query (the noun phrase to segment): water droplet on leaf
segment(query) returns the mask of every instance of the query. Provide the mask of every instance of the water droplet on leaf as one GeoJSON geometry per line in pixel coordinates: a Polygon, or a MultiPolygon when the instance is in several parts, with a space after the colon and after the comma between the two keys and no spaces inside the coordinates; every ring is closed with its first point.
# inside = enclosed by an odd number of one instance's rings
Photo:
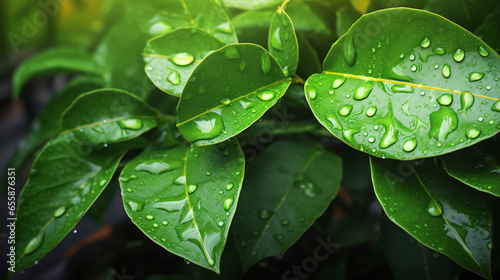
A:
{"type": "Polygon", "coordinates": [[[464,111],[468,109],[473,105],[474,101],[474,97],[470,92],[466,91],[465,91],[461,93],[461,110],[465,110],[464,111]]]}
{"type": "Polygon", "coordinates": [[[484,77],[485,74],[484,73],[476,72],[471,72],[468,77],[469,81],[472,82],[480,80],[484,77]]]}
{"type": "Polygon", "coordinates": [[[431,42],[429,37],[425,37],[420,43],[420,45],[422,48],[426,48],[430,46],[431,42]]]}
{"type": "Polygon", "coordinates": [[[190,64],[194,61],[194,57],[192,54],[185,52],[181,53],[178,53],[170,57],[169,60],[173,62],[175,64],[179,66],[185,66],[190,64]]]}
{"type": "Polygon", "coordinates": [[[442,74],[445,78],[449,78],[451,74],[451,69],[450,65],[449,65],[445,63],[443,66],[442,70],[442,74]]]}
{"type": "Polygon", "coordinates": [[[42,245],[44,238],[44,231],[41,231],[38,235],[29,241],[24,251],[24,255],[28,255],[36,251],[42,245]]]}
{"type": "Polygon", "coordinates": [[[459,48],[458,47],[454,53],[453,52],[453,57],[456,62],[460,62],[464,59],[465,55],[465,51],[463,49],[459,48]]]}
{"type": "Polygon", "coordinates": [[[437,98],[437,101],[440,105],[447,106],[451,104],[453,100],[453,96],[450,94],[443,94],[437,98]]]}
{"type": "Polygon", "coordinates": [[[357,55],[356,50],[354,44],[354,36],[347,36],[349,37],[344,37],[343,46],[342,48],[344,57],[348,65],[351,66],[354,64],[357,55]]]}

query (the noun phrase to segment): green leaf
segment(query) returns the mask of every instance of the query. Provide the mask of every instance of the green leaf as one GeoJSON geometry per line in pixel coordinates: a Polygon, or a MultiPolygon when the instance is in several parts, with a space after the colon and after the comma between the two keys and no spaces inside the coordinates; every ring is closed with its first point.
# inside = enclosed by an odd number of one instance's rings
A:
{"type": "Polygon", "coordinates": [[[16,270],[20,271],[34,264],[56,246],[73,228],[101,193],[112,177],[124,152],[123,150],[113,149],[106,149],[96,152],[87,144],[75,139],[72,133],[64,133],[48,142],[36,159],[27,182],[20,195],[17,212],[16,231],[16,270]]]}
{"type": "Polygon", "coordinates": [[[19,169],[25,162],[43,143],[56,136],[62,130],[60,122],[63,111],[81,94],[88,91],[94,90],[102,86],[102,81],[97,78],[79,77],[69,82],[63,89],[56,93],[45,105],[39,115],[35,118],[31,124],[28,132],[17,144],[14,153],[7,166],[19,169]]]}
{"type": "Polygon", "coordinates": [[[380,241],[384,252],[395,279],[413,280],[430,279],[438,280],[443,279],[458,279],[460,272],[460,267],[447,257],[437,252],[430,250],[418,242],[395,224],[385,217],[380,220],[381,234],[380,241]]]}
{"type": "Polygon", "coordinates": [[[441,17],[428,12],[401,8],[381,11],[361,17],[345,35],[335,43],[324,62],[324,72],[310,77],[305,85],[307,99],[317,119],[334,135],[352,147],[378,157],[400,159],[411,159],[445,154],[469,146],[494,135],[500,130],[500,82],[495,69],[500,67],[500,57],[474,35],[441,17]],[[365,31],[376,27],[379,31],[375,37],[365,31]]]}
{"type": "Polygon", "coordinates": [[[273,16],[269,30],[268,48],[270,53],[274,56],[282,68],[285,76],[290,76],[296,73],[299,60],[299,54],[297,38],[295,32],[292,21],[288,15],[281,5],[276,11],[273,16]]]}
{"type": "Polygon", "coordinates": [[[498,53],[500,53],[500,4],[495,10],[486,16],[483,23],[476,29],[474,33],[486,43],[494,49],[498,53]]]}
{"type": "Polygon", "coordinates": [[[344,6],[337,10],[336,15],[336,33],[339,38],[346,33],[353,24],[358,20],[361,15],[360,13],[351,6],[344,6]]]}
{"type": "Polygon", "coordinates": [[[155,0],[144,3],[131,0],[126,0],[126,6],[130,15],[135,18],[139,25],[139,27],[151,37],[161,35],[169,32],[177,28],[188,27],[196,27],[204,29],[207,33],[217,38],[226,43],[237,43],[238,41],[234,28],[224,10],[215,0],[193,0],[171,1],[155,0]]]}
{"type": "Polygon", "coordinates": [[[322,71],[322,66],[317,53],[307,38],[304,34],[298,34],[297,39],[298,37],[299,51],[299,63],[298,65],[297,74],[302,77],[308,77],[313,74],[318,73],[322,71]]]}
{"type": "Polygon", "coordinates": [[[250,1],[246,0],[222,0],[222,1],[226,7],[241,9],[246,10],[255,10],[279,5],[284,0],[254,0],[250,1]]]}
{"type": "Polygon", "coordinates": [[[224,141],[238,134],[257,120],[282,97],[292,80],[284,76],[278,63],[266,50],[259,46],[250,44],[233,44],[225,47],[208,55],[196,68],[185,86],[177,108],[177,127],[186,140],[196,145],[208,145],[224,141]]]}
{"type": "Polygon", "coordinates": [[[338,192],[342,175],[342,166],[340,158],[336,155],[325,151],[313,142],[300,140],[302,141],[283,141],[274,143],[258,156],[249,166],[239,207],[233,226],[234,235],[243,266],[246,270],[265,257],[282,254],[297,241],[300,237],[326,209],[338,192]]]}
{"type": "Polygon", "coordinates": [[[83,94],[77,98],[69,108],[64,112],[62,122],[62,128],[65,129],[64,133],[74,133],[74,137],[79,140],[86,142],[94,146],[102,145],[106,148],[109,143],[125,141],[136,137],[157,126],[157,115],[144,101],[133,95],[127,92],[116,89],[102,89],[83,94]]]}
{"type": "Polygon", "coordinates": [[[445,155],[440,159],[442,159],[446,170],[451,176],[472,187],[478,190],[489,193],[496,196],[500,196],[500,148],[498,144],[498,137],[479,143],[469,148],[460,150],[451,154],[445,155]]]}
{"type": "Polygon", "coordinates": [[[179,146],[166,150],[147,150],[127,164],[120,175],[120,182],[125,209],[132,221],[152,240],[167,250],[201,266],[219,273],[220,258],[226,242],[228,232],[238,201],[244,170],[244,157],[237,140],[205,147],[195,147],[179,146]]]}
{"type": "Polygon", "coordinates": [[[461,266],[483,277],[491,279],[491,270],[492,212],[488,195],[476,191],[447,175],[445,171],[435,166],[431,159],[424,159],[418,162],[404,162],[392,160],[383,160],[371,156],[372,178],[376,195],[388,217],[395,223],[424,245],[449,257],[461,266]]]}
{"type": "Polygon", "coordinates": [[[163,91],[174,96],[179,97],[190,75],[202,60],[211,52],[226,45],[220,40],[197,28],[181,28],[166,34],[160,37],[156,37],[148,41],[143,53],[146,73],[154,84],[163,91]]]}
{"type": "Polygon", "coordinates": [[[66,47],[57,47],[47,50],[30,58],[22,63],[16,70],[13,76],[13,95],[16,99],[21,91],[22,86],[32,77],[41,74],[45,75],[61,73],[82,73],[100,76],[102,75],[102,71],[87,52],[83,50],[66,47]]]}

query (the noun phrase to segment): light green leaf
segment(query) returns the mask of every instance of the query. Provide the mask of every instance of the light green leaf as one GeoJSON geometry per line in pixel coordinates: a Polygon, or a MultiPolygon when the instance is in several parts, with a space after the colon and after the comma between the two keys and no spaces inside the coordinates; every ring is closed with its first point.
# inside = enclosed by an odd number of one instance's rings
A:
{"type": "Polygon", "coordinates": [[[109,182],[115,171],[121,158],[124,154],[124,150],[114,149],[106,149],[98,151],[93,151],[92,147],[76,139],[72,133],[64,133],[48,142],[36,159],[27,182],[20,195],[17,212],[16,231],[16,270],[20,271],[33,265],[51,250],[69,233],[98,197],[109,182]]]}
{"type": "Polygon", "coordinates": [[[492,138],[493,139],[479,143],[473,146],[441,157],[443,161],[446,170],[451,176],[472,187],[478,190],[489,193],[496,196],[500,196],[500,145],[497,144],[499,137],[492,138]]]}
{"type": "Polygon", "coordinates": [[[232,8],[234,8],[246,10],[255,10],[279,5],[284,0],[254,0],[250,1],[246,0],[222,0],[225,6],[232,8]]]}
{"type": "Polygon", "coordinates": [[[188,27],[197,27],[203,29],[209,34],[217,38],[226,43],[238,43],[236,33],[227,15],[217,2],[213,0],[191,0],[169,1],[157,0],[149,1],[145,3],[132,0],[126,0],[126,6],[129,13],[136,21],[142,30],[151,37],[165,34],[177,28],[188,27]]]}
{"type": "Polygon", "coordinates": [[[226,242],[228,232],[238,201],[244,170],[244,157],[237,141],[233,140],[221,144],[204,147],[195,147],[179,146],[166,150],[147,150],[128,163],[119,177],[125,209],[132,221],[152,240],[167,250],[201,266],[219,273],[220,269],[220,258],[226,242]]]}
{"type": "Polygon", "coordinates": [[[461,266],[483,277],[491,279],[492,217],[492,211],[489,196],[475,190],[448,176],[444,170],[435,166],[433,159],[423,159],[418,162],[404,162],[392,160],[383,160],[371,156],[372,178],[376,195],[388,217],[395,223],[424,245],[449,257],[461,266]]]}
{"type": "Polygon", "coordinates": [[[200,62],[211,52],[224,46],[223,42],[202,30],[195,28],[181,28],[166,34],[160,37],[156,37],[148,41],[143,53],[146,73],[154,84],[163,91],[172,95],[179,97],[190,75],[200,62]]]}
{"type": "Polygon", "coordinates": [[[305,85],[307,99],[317,119],[334,135],[352,147],[378,157],[400,159],[411,159],[445,154],[474,144],[498,133],[500,129],[500,76],[497,72],[500,67],[500,57],[480,40],[470,33],[440,16],[423,11],[401,8],[379,11],[361,17],[344,36],[335,43],[324,62],[324,72],[310,77],[305,85]],[[364,32],[375,23],[379,31],[376,37],[364,32]]]}
{"type": "Polygon", "coordinates": [[[282,97],[292,80],[284,76],[278,63],[266,50],[259,46],[250,44],[232,44],[212,53],[205,58],[193,72],[185,87],[177,108],[177,127],[186,140],[196,145],[207,145],[222,142],[240,133],[257,120],[282,97]]]}
{"type": "Polygon", "coordinates": [[[382,249],[385,254],[390,267],[396,280],[417,280],[426,279],[430,280],[453,279],[458,279],[461,271],[460,267],[447,257],[435,251],[433,251],[425,247],[388,219],[383,216],[380,221],[381,233],[380,241],[382,249]]]}
{"type": "Polygon", "coordinates": [[[233,226],[234,235],[243,266],[246,270],[265,257],[282,254],[299,239],[299,238],[325,210],[338,192],[342,175],[342,165],[339,157],[322,149],[313,142],[303,141],[284,141],[274,143],[258,156],[249,166],[239,207],[233,226]]]}
{"type": "Polygon", "coordinates": [[[63,111],[81,94],[88,91],[94,90],[102,86],[102,82],[99,78],[78,77],[68,83],[63,89],[58,92],[47,102],[38,116],[33,121],[28,132],[17,144],[14,153],[7,166],[18,169],[22,166],[25,162],[36,150],[40,148],[42,144],[58,134],[62,129],[60,123],[63,111]]]}
{"type": "Polygon", "coordinates": [[[125,141],[136,137],[157,126],[157,115],[144,101],[133,95],[127,92],[115,89],[102,89],[83,94],[77,98],[69,108],[64,112],[62,122],[63,133],[73,133],[75,138],[94,146],[102,145],[106,148],[109,143],[125,141]]]}
{"type": "Polygon", "coordinates": [[[19,95],[22,87],[31,77],[38,75],[45,75],[63,73],[81,73],[94,75],[98,76],[102,76],[102,71],[87,52],[83,50],[66,47],[56,47],[47,50],[30,58],[22,63],[16,70],[13,76],[13,94],[16,99],[19,95]]]}
{"type": "Polygon", "coordinates": [[[299,58],[298,42],[292,22],[282,6],[280,6],[273,15],[269,31],[268,48],[270,53],[276,58],[283,70],[285,76],[292,76],[296,72],[298,64],[299,58]]]}

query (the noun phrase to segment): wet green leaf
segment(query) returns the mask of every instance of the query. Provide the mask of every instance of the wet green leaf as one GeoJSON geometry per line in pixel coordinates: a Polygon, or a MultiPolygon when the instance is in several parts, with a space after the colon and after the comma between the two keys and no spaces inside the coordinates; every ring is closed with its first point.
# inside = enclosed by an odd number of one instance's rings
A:
{"type": "Polygon", "coordinates": [[[209,34],[217,38],[226,43],[237,43],[238,41],[234,28],[224,10],[215,0],[193,0],[171,1],[155,0],[144,3],[131,0],[126,0],[126,6],[129,13],[136,21],[143,32],[152,37],[165,34],[177,28],[188,27],[197,27],[203,29],[209,34]]]}
{"type": "Polygon", "coordinates": [[[399,159],[411,159],[445,154],[474,144],[498,133],[500,129],[500,84],[499,80],[500,58],[494,51],[472,34],[437,15],[423,11],[401,8],[381,11],[363,16],[345,35],[334,44],[324,63],[324,72],[310,77],[306,83],[306,97],[317,119],[334,135],[350,146],[375,156],[399,159]],[[379,31],[376,36],[364,31],[376,25],[379,31]],[[439,30],[434,26],[443,26],[439,30]],[[401,39],[402,32],[406,36],[401,39]]]}
{"type": "Polygon", "coordinates": [[[478,190],[489,193],[496,196],[500,196],[500,147],[498,144],[498,137],[497,137],[490,140],[479,143],[473,146],[441,157],[444,163],[445,168],[449,175],[478,190]]]}
{"type": "Polygon", "coordinates": [[[154,84],[163,91],[172,95],[179,97],[189,77],[193,71],[203,59],[211,52],[226,45],[220,40],[197,28],[181,28],[159,37],[155,37],[148,42],[144,50],[143,55],[146,73],[154,84]]]}
{"type": "Polygon", "coordinates": [[[338,192],[342,175],[342,166],[340,158],[334,154],[325,151],[312,141],[283,141],[272,144],[250,164],[244,183],[244,188],[233,228],[237,246],[245,270],[266,257],[282,254],[299,239],[299,238],[325,210],[338,192]]]}
{"type": "Polygon", "coordinates": [[[94,75],[98,76],[102,76],[102,71],[94,61],[91,55],[85,51],[80,49],[65,47],[55,47],[30,58],[22,63],[16,70],[13,77],[13,93],[14,97],[18,97],[24,84],[32,77],[38,75],[45,75],[63,73],[81,73],[94,75]]]}
{"type": "Polygon", "coordinates": [[[57,245],[73,228],[102,192],[112,177],[125,150],[113,149],[107,149],[96,151],[87,143],[83,143],[74,137],[73,133],[63,133],[47,143],[36,159],[27,182],[20,194],[16,225],[16,270],[20,271],[33,265],[57,245]]]}
{"type": "Polygon", "coordinates": [[[280,6],[274,14],[271,23],[269,30],[268,45],[269,52],[274,56],[282,68],[285,76],[292,76],[296,72],[299,60],[299,54],[297,38],[295,32],[292,21],[288,15],[284,10],[284,8],[280,6]]]}
{"type": "Polygon", "coordinates": [[[119,142],[134,138],[157,126],[157,115],[144,101],[127,92],[115,89],[103,89],[86,93],[79,96],[68,109],[64,112],[62,122],[63,133],[73,133],[75,138],[88,144],[95,146],[102,145],[106,148],[109,143],[119,142]]]}
{"type": "Polygon", "coordinates": [[[219,273],[220,258],[226,242],[228,232],[238,201],[244,170],[244,157],[237,141],[233,140],[221,144],[204,147],[195,147],[179,146],[166,150],[147,150],[128,163],[119,177],[125,209],[132,221],[152,240],[167,250],[201,266],[219,273]]]}
{"type": "Polygon", "coordinates": [[[283,0],[254,0],[250,1],[246,0],[222,0],[225,6],[233,8],[241,9],[246,10],[255,10],[264,8],[269,7],[277,6],[283,2],[283,0]]]}
{"type": "Polygon", "coordinates": [[[461,271],[459,266],[447,257],[435,251],[433,251],[425,247],[388,219],[383,216],[380,222],[381,230],[381,246],[384,252],[395,279],[414,280],[429,279],[427,280],[458,279],[461,271]]]}
{"type": "Polygon", "coordinates": [[[278,63],[266,50],[259,46],[250,44],[233,44],[225,47],[208,55],[198,66],[191,75],[185,87],[177,108],[177,127],[186,140],[196,145],[207,145],[222,142],[238,134],[256,121],[283,96],[292,80],[284,76],[278,63]]]}
{"type": "Polygon", "coordinates": [[[58,134],[62,129],[60,123],[63,111],[82,93],[97,89],[102,86],[102,81],[97,78],[79,77],[68,83],[63,89],[58,92],[47,102],[38,116],[32,121],[28,133],[18,142],[14,153],[7,166],[18,169],[22,166],[25,162],[36,150],[40,148],[42,144],[58,134]]]}
{"type": "Polygon", "coordinates": [[[449,257],[461,266],[481,276],[491,279],[492,213],[489,196],[467,186],[447,175],[445,171],[435,165],[433,159],[423,159],[417,162],[404,162],[392,160],[383,160],[371,156],[372,176],[376,195],[388,217],[395,223],[424,245],[449,257]]]}

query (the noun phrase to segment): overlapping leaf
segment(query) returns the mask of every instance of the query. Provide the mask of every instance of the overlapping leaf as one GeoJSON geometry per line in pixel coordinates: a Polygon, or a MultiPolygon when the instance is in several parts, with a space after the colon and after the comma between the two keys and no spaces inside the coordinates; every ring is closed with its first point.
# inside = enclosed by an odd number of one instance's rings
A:
{"type": "Polygon", "coordinates": [[[294,244],[297,240],[325,210],[338,192],[342,175],[342,165],[339,157],[323,150],[313,142],[307,141],[284,141],[272,144],[252,162],[248,169],[248,173],[245,178],[243,191],[240,204],[233,228],[238,250],[245,270],[265,257],[281,254],[294,244]]]}
{"type": "Polygon", "coordinates": [[[62,73],[84,73],[98,76],[102,76],[102,71],[94,61],[91,55],[85,51],[80,49],[65,47],[56,47],[45,51],[24,61],[16,70],[13,77],[13,93],[14,97],[18,97],[20,93],[21,89],[25,82],[34,76],[38,75],[42,75],[62,73]]]}
{"type": "Polygon", "coordinates": [[[428,12],[402,8],[380,11],[364,16],[340,39],[334,44],[324,63],[324,72],[310,77],[306,83],[306,95],[311,108],[319,121],[333,134],[350,146],[375,156],[399,159],[409,159],[439,155],[472,145],[499,132],[500,128],[500,72],[500,57],[480,40],[467,31],[439,16],[428,12]]]}
{"type": "Polygon", "coordinates": [[[143,53],[146,73],[154,84],[163,91],[172,95],[179,97],[189,77],[193,71],[203,59],[211,52],[226,45],[220,40],[197,28],[181,28],[159,37],[154,38],[148,41],[143,53]]]}
{"type": "Polygon", "coordinates": [[[276,58],[283,70],[285,76],[290,76],[296,73],[299,60],[299,54],[297,38],[295,32],[292,21],[281,5],[274,14],[271,23],[269,30],[268,48],[270,53],[276,58]]]}
{"type": "Polygon", "coordinates": [[[266,50],[259,46],[250,44],[232,44],[212,53],[205,58],[194,71],[185,86],[177,108],[177,126],[182,135],[190,142],[196,145],[207,145],[222,142],[238,134],[257,120],[282,97],[291,82],[290,78],[285,77],[278,63],[266,50]]]}
{"type": "Polygon", "coordinates": [[[126,212],[134,223],[151,239],[167,250],[201,266],[219,273],[220,269],[220,258],[226,242],[228,232],[238,201],[244,170],[244,157],[237,140],[205,147],[196,147],[178,146],[170,149],[158,150],[147,150],[127,164],[120,177],[120,183],[126,212]]]}
{"type": "Polygon", "coordinates": [[[500,196],[500,145],[498,145],[498,137],[477,144],[471,147],[441,157],[444,163],[445,168],[448,173],[455,178],[472,187],[481,191],[489,193],[496,196],[500,196]]]}
{"type": "Polygon", "coordinates": [[[255,0],[251,1],[243,0],[223,0],[223,3],[228,7],[247,10],[255,10],[264,8],[269,7],[276,6],[282,2],[284,1],[282,0],[255,0]]]}
{"type": "Polygon", "coordinates": [[[436,167],[432,159],[424,159],[417,162],[404,162],[392,160],[383,160],[371,156],[372,177],[376,195],[388,217],[422,244],[449,257],[461,266],[483,277],[491,279],[492,219],[492,211],[488,195],[479,192],[467,186],[447,175],[443,169],[436,167]]]}

